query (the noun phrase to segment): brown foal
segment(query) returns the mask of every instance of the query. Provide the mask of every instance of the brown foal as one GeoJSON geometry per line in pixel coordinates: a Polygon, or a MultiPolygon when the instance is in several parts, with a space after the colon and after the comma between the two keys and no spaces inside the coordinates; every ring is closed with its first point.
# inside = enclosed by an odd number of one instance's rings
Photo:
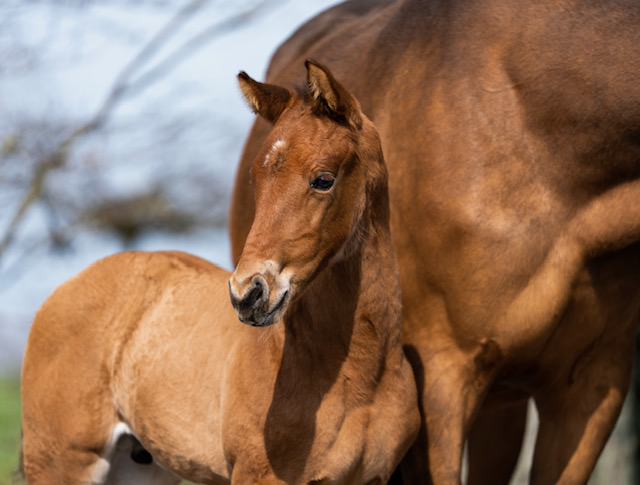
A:
{"type": "Polygon", "coordinates": [[[26,350],[22,380],[24,469],[29,485],[178,483],[181,478],[200,483],[385,483],[416,436],[420,424],[415,379],[400,345],[400,292],[398,272],[390,236],[387,176],[378,134],[353,97],[319,64],[307,62],[307,87],[299,92],[256,82],[241,72],[240,87],[251,108],[274,125],[251,168],[257,214],[235,273],[231,274],[195,256],[176,252],[128,252],[102,259],[58,288],[44,304],[35,319],[26,350]]]}

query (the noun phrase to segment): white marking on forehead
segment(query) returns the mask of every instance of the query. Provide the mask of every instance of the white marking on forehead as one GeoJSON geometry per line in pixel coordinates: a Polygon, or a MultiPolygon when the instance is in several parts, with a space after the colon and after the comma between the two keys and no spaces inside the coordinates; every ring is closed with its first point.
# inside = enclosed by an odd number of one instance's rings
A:
{"type": "Polygon", "coordinates": [[[283,139],[277,139],[273,144],[268,154],[267,154],[263,163],[263,166],[267,166],[271,158],[271,155],[275,155],[286,147],[286,141],[283,139]]]}
{"type": "Polygon", "coordinates": [[[275,141],[272,146],[272,151],[276,151],[282,148],[286,145],[286,141],[283,139],[279,139],[275,141]]]}

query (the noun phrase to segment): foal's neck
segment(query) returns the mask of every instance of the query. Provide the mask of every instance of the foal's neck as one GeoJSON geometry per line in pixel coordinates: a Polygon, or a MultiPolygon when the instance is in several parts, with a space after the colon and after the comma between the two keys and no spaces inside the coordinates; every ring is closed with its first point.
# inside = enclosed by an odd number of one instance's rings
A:
{"type": "Polygon", "coordinates": [[[397,267],[386,217],[382,221],[366,216],[367,221],[356,236],[358,242],[357,246],[340,259],[333,262],[318,275],[285,319],[285,334],[288,341],[295,344],[302,354],[307,355],[316,362],[329,358],[344,359],[361,349],[372,357],[385,355],[390,341],[399,339],[400,329],[400,288],[397,267]]]}

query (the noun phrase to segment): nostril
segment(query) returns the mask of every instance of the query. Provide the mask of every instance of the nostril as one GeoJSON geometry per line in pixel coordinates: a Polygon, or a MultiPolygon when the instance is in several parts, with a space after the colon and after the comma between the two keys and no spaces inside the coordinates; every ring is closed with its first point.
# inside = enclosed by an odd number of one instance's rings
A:
{"type": "Polygon", "coordinates": [[[258,283],[254,283],[251,289],[244,299],[246,306],[256,307],[258,304],[264,293],[262,285],[258,283]]]}
{"type": "Polygon", "coordinates": [[[252,280],[252,287],[247,296],[247,303],[251,304],[252,307],[255,308],[263,304],[264,300],[268,299],[268,288],[266,280],[260,275],[255,275],[252,280]]]}

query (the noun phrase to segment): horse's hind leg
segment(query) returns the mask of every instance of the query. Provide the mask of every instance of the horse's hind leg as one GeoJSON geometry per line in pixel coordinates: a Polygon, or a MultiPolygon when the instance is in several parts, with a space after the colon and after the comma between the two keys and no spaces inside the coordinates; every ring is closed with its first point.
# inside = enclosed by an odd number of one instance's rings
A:
{"type": "Polygon", "coordinates": [[[22,408],[24,472],[28,485],[68,485],[103,484],[109,464],[103,455],[116,422],[116,416],[111,407],[106,405],[105,393],[97,393],[93,396],[81,391],[79,387],[52,386],[43,390],[41,386],[42,380],[30,379],[31,372],[27,385],[23,387],[23,404],[22,408]]]}
{"type": "Polygon", "coordinates": [[[52,449],[48,450],[37,446],[30,446],[27,441],[24,450],[24,476],[28,485],[58,485],[62,484],[77,485],[102,485],[106,476],[99,471],[103,468],[100,457],[94,453],[86,450],[58,449],[52,449]]]}
{"type": "Polygon", "coordinates": [[[586,483],[611,432],[619,415],[629,385],[631,369],[629,356],[621,357],[622,349],[608,349],[593,357],[574,381],[547,391],[536,399],[540,418],[540,422],[531,475],[531,484],[582,484],[586,483]]]}
{"type": "Polygon", "coordinates": [[[70,445],[71,439],[65,447],[62,440],[57,440],[55,447],[49,447],[46,441],[40,440],[31,442],[29,436],[23,443],[25,477],[28,485],[175,485],[181,481],[178,477],[158,465],[148,453],[144,452],[139,443],[130,433],[130,429],[122,423],[118,423],[111,430],[108,438],[101,449],[89,449],[85,447],[70,445]]]}

